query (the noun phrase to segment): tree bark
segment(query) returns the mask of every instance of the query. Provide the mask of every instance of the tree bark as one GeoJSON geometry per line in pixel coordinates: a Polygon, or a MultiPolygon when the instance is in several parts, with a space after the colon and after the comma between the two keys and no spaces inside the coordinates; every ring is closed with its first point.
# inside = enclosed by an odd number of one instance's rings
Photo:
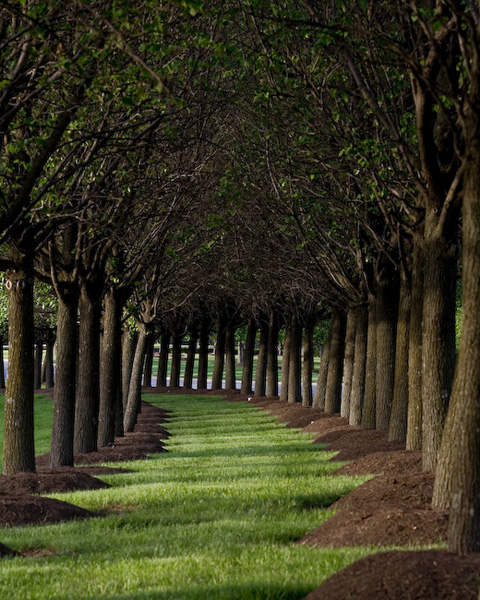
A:
{"type": "Polygon", "coordinates": [[[290,348],[289,355],[288,391],[288,403],[297,403],[302,401],[301,390],[301,357],[302,335],[302,327],[295,319],[291,326],[290,348]]]}
{"type": "Polygon", "coordinates": [[[357,314],[353,308],[349,308],[347,315],[347,319],[345,339],[345,350],[344,373],[344,382],[342,396],[340,413],[342,417],[349,418],[350,414],[350,406],[353,381],[353,373],[355,357],[355,348],[356,326],[355,319],[357,314]]]}
{"type": "Polygon", "coordinates": [[[437,508],[450,508],[448,539],[449,550],[462,554],[480,551],[480,406],[479,402],[480,386],[480,312],[479,308],[480,288],[480,192],[478,177],[480,170],[480,144],[477,136],[470,154],[473,158],[466,168],[463,196],[463,275],[462,314],[463,320],[458,362],[435,475],[433,506],[437,508]]]}
{"type": "Polygon", "coordinates": [[[140,406],[141,398],[141,385],[146,345],[148,341],[149,332],[144,324],[140,322],[138,341],[136,346],[128,394],[127,403],[124,416],[124,432],[132,432],[135,426],[140,406]]]}
{"type": "Polygon", "coordinates": [[[54,392],[54,406],[52,431],[51,454],[50,458],[52,467],[65,466],[73,466],[74,460],[73,442],[74,437],[75,403],[75,390],[77,355],[77,327],[78,289],[73,283],[58,299],[57,351],[56,368],[56,376],[54,392]]]}
{"type": "Polygon", "coordinates": [[[208,381],[208,366],[209,344],[209,340],[210,330],[207,319],[203,318],[200,326],[199,347],[199,355],[197,377],[197,389],[207,390],[208,381]]]}
{"type": "Polygon", "coordinates": [[[423,252],[425,259],[422,349],[423,360],[422,375],[422,454],[424,470],[433,470],[436,465],[440,443],[452,385],[456,357],[455,352],[456,261],[452,250],[443,238],[429,237],[423,252]]]}
{"type": "Polygon", "coordinates": [[[244,360],[242,374],[241,394],[252,394],[253,369],[254,353],[257,328],[253,317],[248,322],[247,333],[244,351],[244,360]]]}
{"type": "Polygon", "coordinates": [[[389,441],[406,442],[408,405],[409,400],[408,369],[409,339],[410,318],[411,310],[411,281],[410,274],[402,267],[401,275],[396,341],[394,388],[392,408],[389,427],[389,441]]]}
{"type": "Polygon", "coordinates": [[[307,319],[304,330],[303,353],[302,380],[303,393],[302,396],[302,405],[307,407],[312,405],[313,401],[312,386],[312,377],[314,362],[313,333],[315,322],[313,319],[307,319]]]}
{"type": "Polygon", "coordinates": [[[409,332],[408,367],[408,405],[406,450],[420,450],[422,445],[422,329],[423,307],[423,262],[420,244],[416,244],[413,252],[411,306],[409,332]]]}
{"type": "Polygon", "coordinates": [[[169,387],[180,387],[181,361],[182,345],[183,337],[183,333],[174,333],[172,337],[171,367],[170,378],[169,387]]]}
{"type": "Polygon", "coordinates": [[[396,326],[398,315],[398,283],[395,275],[390,272],[394,269],[386,268],[386,274],[377,282],[376,343],[376,429],[388,431],[394,391],[396,326]]]}
{"type": "Polygon", "coordinates": [[[350,410],[349,421],[350,425],[357,426],[361,424],[362,411],[363,407],[365,388],[365,377],[367,349],[368,315],[368,310],[367,306],[360,306],[355,309],[355,340],[354,363],[350,404],[350,410]]]}
{"type": "Polygon", "coordinates": [[[321,357],[319,370],[313,402],[312,406],[315,408],[324,409],[325,407],[325,399],[327,383],[330,348],[332,333],[332,327],[330,323],[327,339],[324,345],[321,357]]]}
{"type": "Polygon", "coordinates": [[[193,385],[193,378],[194,368],[198,338],[198,333],[196,328],[192,327],[189,332],[189,342],[187,352],[184,374],[184,388],[188,389],[192,389],[193,385]]]}
{"type": "Polygon", "coordinates": [[[5,387],[5,370],[4,349],[4,341],[3,337],[0,336],[0,389],[4,389],[5,387]]]}
{"type": "Polygon", "coordinates": [[[290,352],[291,328],[291,324],[288,324],[286,328],[285,338],[284,342],[282,358],[281,385],[280,396],[280,400],[286,402],[288,399],[288,384],[289,374],[290,352]]]}
{"type": "Polygon", "coordinates": [[[127,330],[125,330],[123,335],[122,354],[122,397],[123,411],[125,412],[128,400],[128,396],[133,366],[138,338],[138,332],[131,333],[127,330]]]}
{"type": "Polygon", "coordinates": [[[278,396],[278,343],[279,329],[278,318],[275,312],[273,310],[270,315],[267,348],[267,363],[266,382],[267,380],[266,392],[267,396],[278,396]]]}
{"type": "Polygon", "coordinates": [[[99,410],[98,443],[99,448],[114,442],[115,435],[122,434],[123,422],[120,430],[115,426],[118,421],[119,405],[118,399],[122,397],[121,392],[121,377],[122,367],[121,363],[122,353],[121,328],[122,305],[115,290],[111,289],[105,295],[103,326],[103,334],[101,352],[100,408],[99,410]]]}
{"type": "Polygon", "coordinates": [[[76,390],[75,430],[74,441],[74,453],[91,452],[97,450],[99,398],[100,394],[100,381],[99,377],[100,359],[100,308],[96,292],[92,293],[83,285],[80,292],[79,311],[78,360],[76,390]]]}
{"type": "Polygon", "coordinates": [[[267,363],[268,341],[268,323],[262,320],[259,327],[260,332],[259,341],[259,346],[255,377],[255,386],[254,397],[262,397],[266,395],[266,385],[267,363]]]}
{"type": "Polygon", "coordinates": [[[221,390],[222,388],[224,366],[225,354],[226,333],[225,328],[225,320],[220,318],[218,325],[217,336],[215,350],[215,358],[212,379],[212,390],[221,390]]]}
{"type": "Polygon", "coordinates": [[[46,342],[45,359],[44,363],[45,365],[45,389],[52,389],[54,386],[54,348],[55,340],[48,339],[46,342]]]}
{"type": "Polygon", "coordinates": [[[368,303],[368,322],[367,345],[367,349],[365,373],[365,390],[361,424],[362,428],[375,428],[376,420],[376,345],[377,340],[376,329],[376,298],[370,295],[368,303]]]}
{"type": "Polygon", "coordinates": [[[7,272],[8,283],[9,355],[8,375],[6,384],[3,453],[3,473],[35,472],[34,431],[34,384],[33,351],[33,257],[28,253],[22,254],[15,252],[15,270],[7,272]]]}
{"type": "Polygon", "coordinates": [[[227,324],[226,328],[225,349],[225,390],[236,390],[236,373],[235,369],[236,365],[235,338],[235,329],[231,324],[227,324]]]}
{"type": "Polygon", "coordinates": [[[341,406],[342,385],[343,375],[343,368],[345,352],[345,342],[346,316],[344,312],[336,308],[332,313],[331,330],[332,334],[329,351],[329,360],[326,391],[325,396],[325,412],[330,414],[339,413],[341,406]]]}
{"type": "Polygon", "coordinates": [[[43,344],[40,340],[35,343],[34,368],[34,390],[41,389],[42,375],[42,364],[43,348],[43,344]]]}
{"type": "Polygon", "coordinates": [[[143,380],[143,385],[146,387],[152,387],[153,358],[155,341],[155,337],[151,336],[148,340],[148,343],[146,348],[144,369],[143,380]]]}
{"type": "Polygon", "coordinates": [[[166,387],[167,383],[168,361],[170,350],[171,333],[168,331],[164,331],[161,336],[160,345],[159,357],[158,362],[157,375],[156,388],[166,387]]]}

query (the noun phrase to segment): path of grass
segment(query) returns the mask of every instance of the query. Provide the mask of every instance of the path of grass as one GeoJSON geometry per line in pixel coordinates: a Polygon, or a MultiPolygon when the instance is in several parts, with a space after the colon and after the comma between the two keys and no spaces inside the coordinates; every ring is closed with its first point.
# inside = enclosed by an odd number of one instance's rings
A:
{"type": "Polygon", "coordinates": [[[293,545],[292,541],[299,538],[322,522],[329,514],[324,508],[334,499],[351,490],[358,482],[350,478],[329,478],[333,465],[325,461],[331,456],[310,443],[310,436],[284,427],[259,409],[245,404],[223,402],[217,397],[160,395],[149,395],[148,400],[171,411],[169,452],[148,460],[121,464],[135,469],[135,473],[105,476],[114,487],[106,490],[65,494],[57,497],[93,510],[116,511],[105,518],[38,527],[3,530],[0,541],[18,550],[45,549],[54,554],[40,558],[3,559],[0,565],[0,599],[133,599],[137,600],[190,599],[269,599],[301,598],[328,576],[368,552],[364,549],[323,550],[293,545]]]}

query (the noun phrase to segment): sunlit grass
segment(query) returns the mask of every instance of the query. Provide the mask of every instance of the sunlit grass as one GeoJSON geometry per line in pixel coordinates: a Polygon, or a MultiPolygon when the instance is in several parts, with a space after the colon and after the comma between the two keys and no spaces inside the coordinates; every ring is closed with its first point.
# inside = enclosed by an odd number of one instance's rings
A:
{"type": "Polygon", "coordinates": [[[143,599],[234,599],[301,598],[334,572],[370,551],[363,549],[322,550],[292,544],[320,524],[329,515],[328,506],[337,498],[351,490],[363,480],[327,476],[336,467],[326,461],[331,455],[310,443],[311,436],[278,424],[272,417],[250,405],[221,402],[218,397],[159,395],[148,395],[148,401],[168,409],[171,415],[168,427],[172,434],[167,443],[168,452],[147,460],[111,465],[133,468],[136,472],[103,476],[113,486],[105,490],[64,494],[55,496],[106,515],[101,518],[52,525],[4,530],[1,541],[16,550],[43,549],[50,554],[40,558],[4,559],[0,564],[0,598],[37,599],[123,598],[143,599]]]}

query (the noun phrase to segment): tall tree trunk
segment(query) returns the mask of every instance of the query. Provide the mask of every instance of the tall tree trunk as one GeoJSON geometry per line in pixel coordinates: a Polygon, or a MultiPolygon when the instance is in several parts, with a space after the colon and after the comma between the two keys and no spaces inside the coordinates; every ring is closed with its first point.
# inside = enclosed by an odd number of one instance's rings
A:
{"type": "Polygon", "coordinates": [[[51,467],[66,466],[74,466],[74,453],[73,449],[74,437],[75,405],[75,392],[77,353],[77,325],[78,289],[73,284],[69,290],[64,292],[58,299],[56,376],[54,392],[54,406],[52,430],[51,453],[51,467]]]}
{"type": "Polygon", "coordinates": [[[236,365],[235,340],[235,329],[231,324],[227,324],[226,329],[225,352],[225,390],[236,390],[236,373],[235,369],[236,365]]]}
{"type": "Polygon", "coordinates": [[[259,346],[255,378],[255,387],[254,396],[261,397],[266,395],[266,377],[267,369],[268,335],[268,323],[262,320],[259,327],[260,332],[259,341],[259,346]]]}
{"type": "Polygon", "coordinates": [[[408,408],[406,450],[420,450],[422,445],[422,329],[423,307],[423,262],[420,244],[416,244],[413,252],[412,275],[412,291],[409,333],[408,368],[408,408]]]}
{"type": "Polygon", "coordinates": [[[54,348],[55,340],[49,338],[46,342],[45,358],[44,362],[45,368],[45,389],[52,389],[54,386],[54,348]]]}
{"type": "Polygon", "coordinates": [[[254,353],[257,328],[256,323],[252,317],[248,322],[247,333],[244,351],[244,360],[242,374],[241,394],[252,394],[253,369],[254,353]]]}
{"type": "Polygon", "coordinates": [[[127,330],[125,330],[123,335],[122,354],[122,397],[123,411],[125,411],[127,405],[130,383],[138,338],[139,337],[138,332],[131,333],[127,330]]]}
{"type": "Polygon", "coordinates": [[[197,389],[207,389],[208,381],[208,367],[209,345],[210,330],[207,319],[203,318],[200,325],[199,348],[199,355],[197,377],[197,389]]]}
{"type": "MultiPolygon", "coordinates": [[[[394,388],[396,327],[398,315],[398,295],[399,289],[396,277],[390,273],[386,273],[386,276],[377,282],[377,298],[376,331],[377,336],[376,349],[376,429],[388,431],[393,400],[394,388]]],[[[394,269],[387,268],[389,272],[394,269]]]]}
{"type": "Polygon", "coordinates": [[[143,380],[143,385],[146,387],[152,387],[152,382],[153,360],[155,341],[155,336],[149,337],[146,349],[144,369],[143,380]]]}
{"type": "Polygon", "coordinates": [[[368,310],[367,306],[360,306],[355,309],[355,340],[354,363],[350,404],[350,410],[349,421],[350,425],[357,426],[361,424],[362,411],[363,407],[365,388],[365,377],[367,349],[368,319],[368,310]]]}
{"type": "Polygon", "coordinates": [[[289,364],[288,387],[288,403],[297,403],[302,401],[301,392],[301,357],[302,335],[302,326],[296,320],[292,322],[292,326],[290,341],[289,364]]]}
{"type": "Polygon", "coordinates": [[[477,136],[470,154],[474,159],[466,167],[463,197],[463,259],[462,330],[458,362],[436,470],[433,503],[436,508],[450,508],[448,544],[450,550],[463,554],[480,551],[480,405],[479,401],[480,385],[480,312],[479,308],[480,288],[480,189],[478,177],[480,170],[480,143],[477,136]]]}
{"type": "Polygon", "coordinates": [[[171,333],[168,331],[164,331],[161,336],[160,343],[160,348],[158,362],[156,388],[166,387],[167,383],[168,361],[170,350],[171,333]]]}
{"type": "Polygon", "coordinates": [[[455,320],[456,298],[456,270],[457,262],[451,249],[444,239],[433,239],[431,235],[424,249],[424,290],[422,352],[423,357],[422,380],[422,454],[424,470],[431,470],[435,468],[452,385],[455,363],[455,320]]]}
{"type": "Polygon", "coordinates": [[[140,323],[138,341],[136,347],[128,393],[127,404],[124,416],[124,432],[133,432],[136,422],[141,400],[141,385],[145,353],[149,332],[145,324],[140,323]]]}
{"type": "Polygon", "coordinates": [[[377,341],[376,326],[376,312],[377,305],[375,296],[370,295],[368,303],[368,321],[367,344],[367,349],[365,373],[365,389],[361,423],[362,428],[375,428],[376,422],[376,363],[377,359],[376,346],[377,341]]]}
{"type": "Polygon", "coordinates": [[[344,312],[336,308],[332,314],[331,331],[332,333],[329,352],[329,361],[326,392],[325,395],[325,412],[330,414],[339,413],[341,406],[342,385],[343,375],[343,367],[345,352],[345,344],[346,316],[344,312]]]}
{"type": "Polygon", "coordinates": [[[315,408],[324,409],[325,407],[325,399],[327,383],[329,361],[332,332],[332,325],[330,324],[327,340],[324,345],[321,357],[319,370],[313,402],[312,406],[315,408]]]}
{"type": "Polygon", "coordinates": [[[411,305],[411,281],[410,274],[402,267],[401,274],[396,342],[394,389],[392,408],[389,427],[389,441],[406,441],[408,405],[409,397],[408,372],[409,336],[411,305]]]}
{"type": "Polygon", "coordinates": [[[303,353],[302,380],[303,385],[302,404],[304,406],[311,406],[313,402],[312,385],[312,377],[314,362],[313,333],[315,322],[313,319],[307,319],[304,330],[303,353]]]}
{"type": "Polygon", "coordinates": [[[212,390],[221,390],[222,386],[225,355],[225,348],[226,338],[225,323],[225,319],[220,319],[218,323],[217,336],[216,341],[214,366],[212,378],[212,390]]]}
{"type": "Polygon", "coordinates": [[[35,343],[34,368],[34,390],[37,390],[41,388],[42,374],[42,364],[43,348],[43,344],[40,340],[35,343]]]}
{"type": "Polygon", "coordinates": [[[239,341],[237,349],[237,365],[242,366],[243,368],[244,362],[245,348],[245,344],[243,341],[239,341]]]}
{"type": "Polygon", "coordinates": [[[278,345],[279,327],[277,314],[272,310],[269,320],[269,326],[267,346],[267,370],[266,377],[267,381],[266,392],[267,396],[278,396],[278,345]]]}
{"type": "Polygon", "coordinates": [[[34,413],[33,409],[34,399],[33,336],[33,257],[28,253],[21,256],[19,252],[15,259],[15,270],[7,272],[8,283],[9,353],[9,364],[5,398],[4,436],[3,447],[3,474],[13,474],[25,471],[35,472],[34,432],[34,413]]]}
{"type": "Polygon", "coordinates": [[[291,328],[291,322],[286,327],[285,338],[283,347],[282,362],[281,381],[280,400],[286,402],[288,399],[288,384],[289,374],[290,352],[290,342],[292,329],[291,328]]]}
{"type": "Polygon", "coordinates": [[[100,385],[99,377],[100,357],[100,309],[97,294],[90,292],[82,285],[80,294],[79,309],[78,366],[76,388],[76,401],[74,447],[74,453],[91,452],[97,450],[98,420],[100,385]]]}
{"type": "Polygon", "coordinates": [[[184,388],[188,389],[192,389],[193,385],[193,378],[194,368],[198,338],[198,333],[195,327],[191,327],[189,333],[189,342],[187,352],[184,374],[184,388]]]}
{"type": "Polygon", "coordinates": [[[106,446],[114,441],[115,435],[122,434],[123,422],[120,431],[116,425],[120,411],[118,409],[121,404],[118,400],[121,396],[121,367],[122,351],[121,328],[122,304],[115,289],[110,289],[105,296],[103,326],[103,334],[101,352],[100,408],[99,410],[98,447],[106,446]]]}
{"type": "Polygon", "coordinates": [[[181,362],[182,345],[183,337],[183,333],[174,333],[172,339],[171,367],[170,376],[170,380],[169,384],[171,388],[180,386],[181,362]]]}
{"type": "Polygon", "coordinates": [[[353,382],[353,373],[355,357],[354,355],[355,351],[356,322],[355,324],[356,313],[354,308],[349,308],[347,315],[347,319],[345,339],[345,351],[344,374],[344,384],[343,388],[340,413],[342,417],[350,418],[350,410],[351,394],[353,382]]]}

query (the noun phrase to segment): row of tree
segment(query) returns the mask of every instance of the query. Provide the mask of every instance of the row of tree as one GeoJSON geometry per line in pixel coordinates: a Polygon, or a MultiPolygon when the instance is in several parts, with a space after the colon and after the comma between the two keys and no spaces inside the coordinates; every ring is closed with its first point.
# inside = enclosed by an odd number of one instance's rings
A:
{"type": "MultiPolygon", "coordinates": [[[[450,547],[458,551],[479,550],[479,397],[480,381],[478,304],[479,234],[479,6],[477,1],[433,0],[365,2],[300,0],[279,3],[240,0],[172,3],[77,0],[65,7],[53,0],[31,0],[17,7],[2,2],[0,116],[3,143],[1,156],[0,266],[6,275],[9,301],[9,372],[6,395],[4,471],[34,470],[33,427],[33,279],[52,284],[58,302],[57,355],[51,465],[72,464],[74,451],[88,451],[134,425],[143,359],[155,326],[160,328],[164,347],[171,335],[174,357],[184,332],[204,350],[209,330],[217,328],[217,350],[213,386],[219,388],[225,366],[227,387],[233,387],[232,346],[234,328],[248,324],[248,349],[258,327],[260,344],[258,393],[275,393],[276,343],[279,327],[287,326],[281,390],[291,402],[300,400],[300,344],[305,346],[304,402],[348,415],[351,423],[388,430],[391,439],[405,439],[409,449],[422,448],[425,469],[436,469],[434,505],[451,509],[450,547]],[[314,399],[309,392],[311,332],[315,322],[332,319],[314,399]],[[137,352],[120,391],[121,336],[125,313],[137,320],[137,352]],[[462,281],[464,322],[458,360],[455,349],[455,310],[459,275],[462,281]]],[[[251,385],[250,356],[246,353],[244,391],[251,385]]],[[[197,373],[203,388],[205,365],[197,373]]]]}

